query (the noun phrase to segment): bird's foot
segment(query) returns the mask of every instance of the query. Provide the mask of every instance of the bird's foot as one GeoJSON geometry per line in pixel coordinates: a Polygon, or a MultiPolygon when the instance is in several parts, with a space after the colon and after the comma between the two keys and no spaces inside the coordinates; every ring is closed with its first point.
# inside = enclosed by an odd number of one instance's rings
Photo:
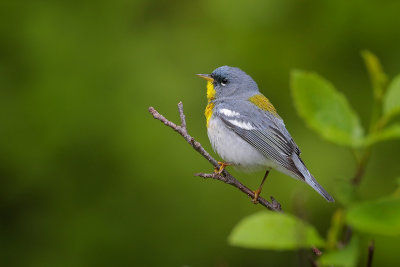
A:
{"type": "Polygon", "coordinates": [[[259,202],[258,203],[258,198],[260,194],[263,187],[263,185],[270,171],[270,169],[267,169],[267,170],[259,187],[257,190],[253,191],[254,192],[254,196],[252,200],[252,201],[254,204],[258,204],[259,202]]]}
{"type": "Polygon", "coordinates": [[[219,166],[219,168],[215,167],[214,169],[214,173],[219,174],[217,175],[221,175],[224,170],[227,166],[231,166],[232,165],[231,163],[223,162],[218,162],[219,166]]]}
{"type": "Polygon", "coordinates": [[[254,192],[254,196],[252,200],[253,204],[258,204],[259,202],[258,203],[258,198],[261,192],[260,188],[256,189],[258,190],[252,191],[254,192]]]}

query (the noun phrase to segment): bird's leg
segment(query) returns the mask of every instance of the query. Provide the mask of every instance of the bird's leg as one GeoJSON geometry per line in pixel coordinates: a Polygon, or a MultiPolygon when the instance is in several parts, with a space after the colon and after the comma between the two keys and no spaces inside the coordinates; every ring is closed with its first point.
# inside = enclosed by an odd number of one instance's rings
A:
{"type": "Polygon", "coordinates": [[[254,191],[254,198],[252,200],[253,203],[256,204],[258,203],[258,198],[260,194],[264,183],[270,171],[270,169],[267,169],[267,170],[260,185],[256,191],[254,191]]]}
{"type": "Polygon", "coordinates": [[[221,175],[224,170],[226,166],[230,166],[232,165],[231,163],[223,162],[218,162],[219,166],[220,166],[219,169],[215,167],[214,169],[214,173],[219,174],[217,175],[221,175]]]}

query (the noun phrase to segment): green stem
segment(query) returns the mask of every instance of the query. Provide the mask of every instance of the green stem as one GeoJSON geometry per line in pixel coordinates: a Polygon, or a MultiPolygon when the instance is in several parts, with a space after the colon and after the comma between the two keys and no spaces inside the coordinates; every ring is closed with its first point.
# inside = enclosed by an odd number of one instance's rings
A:
{"type": "Polygon", "coordinates": [[[374,131],[377,132],[384,128],[391,120],[395,117],[396,113],[392,113],[390,114],[382,116],[382,117],[376,122],[374,131]]]}
{"type": "MultiPolygon", "coordinates": [[[[368,134],[371,135],[376,133],[380,131],[387,122],[387,120],[383,117],[381,117],[382,103],[382,96],[374,93],[372,111],[369,130],[368,134]]],[[[370,157],[371,153],[371,147],[369,146],[362,151],[355,175],[351,181],[353,185],[358,186],[361,181],[364,175],[366,166],[370,157]]],[[[375,89],[374,92],[378,92],[375,89]]]]}
{"type": "Polygon", "coordinates": [[[377,129],[377,125],[380,120],[381,115],[381,111],[382,107],[381,99],[376,96],[375,95],[372,110],[370,125],[369,130],[369,134],[375,133],[377,129]]]}
{"type": "Polygon", "coordinates": [[[371,154],[371,148],[369,147],[366,149],[365,149],[358,163],[357,169],[355,174],[351,182],[352,182],[353,185],[358,186],[361,181],[364,175],[366,166],[368,162],[369,158],[371,154]]]}

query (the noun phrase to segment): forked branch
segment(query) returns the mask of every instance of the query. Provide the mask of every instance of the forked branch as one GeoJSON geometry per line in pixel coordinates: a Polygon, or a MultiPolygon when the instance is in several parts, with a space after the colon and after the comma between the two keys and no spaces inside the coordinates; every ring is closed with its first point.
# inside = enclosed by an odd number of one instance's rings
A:
{"type": "MultiPolygon", "coordinates": [[[[171,128],[182,136],[191,146],[214,166],[214,168],[219,168],[218,162],[202,147],[200,143],[196,141],[193,137],[188,134],[186,126],[186,121],[185,116],[183,110],[183,106],[182,102],[178,102],[178,108],[179,112],[181,121],[181,125],[177,125],[167,119],[153,108],[154,107],[149,107],[149,111],[155,119],[159,120],[167,126],[171,128]]],[[[247,195],[252,199],[255,197],[254,192],[250,189],[244,185],[231,175],[228,171],[224,170],[221,175],[214,173],[196,173],[195,175],[206,179],[209,178],[221,181],[227,184],[234,186],[247,195]]],[[[258,197],[258,202],[269,210],[282,212],[280,203],[271,196],[271,203],[262,197],[258,197]]]]}

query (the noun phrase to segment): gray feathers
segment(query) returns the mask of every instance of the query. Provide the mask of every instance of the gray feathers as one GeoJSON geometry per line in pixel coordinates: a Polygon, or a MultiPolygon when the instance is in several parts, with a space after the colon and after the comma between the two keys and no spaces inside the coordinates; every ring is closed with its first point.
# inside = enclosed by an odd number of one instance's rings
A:
{"type": "Polygon", "coordinates": [[[250,167],[257,166],[273,168],[294,178],[304,181],[312,187],[328,201],[333,202],[333,198],[321,187],[307,169],[300,157],[300,150],[286,129],[282,119],[277,115],[273,107],[265,97],[267,104],[257,106],[248,100],[252,97],[257,97],[260,93],[257,85],[253,79],[240,69],[227,66],[218,67],[210,76],[215,93],[215,97],[208,100],[214,104],[213,112],[208,129],[208,135],[215,151],[226,161],[231,162],[241,167],[250,167]]]}
{"type": "Polygon", "coordinates": [[[277,169],[297,179],[304,181],[311,186],[329,202],[333,202],[333,199],[317,182],[307,169],[300,157],[300,150],[286,129],[284,124],[281,118],[276,117],[272,114],[258,108],[248,101],[233,100],[231,101],[216,101],[215,113],[227,127],[252,146],[267,158],[275,163],[278,167],[277,169]]]}
{"type": "Polygon", "coordinates": [[[227,66],[223,66],[218,68],[212,72],[211,76],[214,80],[214,88],[216,92],[216,99],[232,98],[236,99],[241,98],[246,98],[250,95],[259,92],[258,86],[254,80],[248,75],[243,71],[238,68],[231,67],[227,66]]]}
{"type": "Polygon", "coordinates": [[[300,172],[302,173],[306,183],[310,185],[313,188],[322,196],[329,202],[334,202],[334,201],[333,197],[328,194],[326,190],[322,187],[310,173],[303,162],[299,156],[293,154],[292,158],[294,163],[300,172]]]}
{"type": "Polygon", "coordinates": [[[236,105],[231,105],[231,103],[222,103],[220,108],[216,106],[217,112],[216,113],[226,125],[229,128],[268,158],[274,161],[285,168],[289,170],[300,179],[303,179],[302,175],[293,162],[291,158],[292,154],[300,154],[300,151],[287,131],[281,119],[276,118],[270,113],[260,110],[251,103],[247,101],[236,101],[236,105]],[[228,110],[233,109],[240,115],[232,116],[228,116],[218,110],[222,110],[224,106],[228,110]],[[234,123],[235,121],[250,124],[253,129],[241,127],[234,123]]]}

